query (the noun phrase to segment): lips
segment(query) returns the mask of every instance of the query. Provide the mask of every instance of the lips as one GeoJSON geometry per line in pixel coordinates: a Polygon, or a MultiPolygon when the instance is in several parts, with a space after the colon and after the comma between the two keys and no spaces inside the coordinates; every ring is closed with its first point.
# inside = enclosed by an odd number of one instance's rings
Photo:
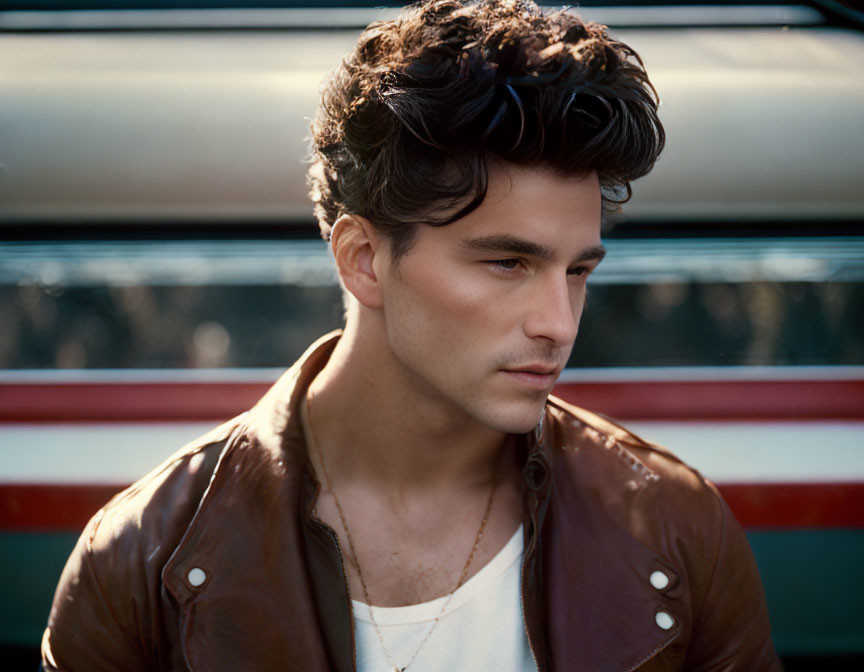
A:
{"type": "Polygon", "coordinates": [[[545,364],[531,364],[528,365],[502,370],[510,379],[525,387],[537,390],[547,390],[553,387],[560,373],[560,368],[556,366],[545,364]]]}
{"type": "Polygon", "coordinates": [[[529,373],[539,375],[558,375],[560,370],[558,366],[545,364],[531,364],[529,365],[505,369],[505,371],[516,373],[529,373]]]}

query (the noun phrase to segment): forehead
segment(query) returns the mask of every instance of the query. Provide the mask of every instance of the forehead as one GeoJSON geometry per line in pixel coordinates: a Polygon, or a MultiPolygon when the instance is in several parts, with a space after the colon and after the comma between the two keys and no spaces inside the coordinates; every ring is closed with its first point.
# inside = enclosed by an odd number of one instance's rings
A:
{"type": "Polygon", "coordinates": [[[565,255],[588,246],[599,244],[602,212],[602,200],[599,180],[595,172],[578,176],[563,176],[545,168],[507,165],[494,167],[490,172],[487,196],[474,211],[449,225],[438,227],[422,226],[419,235],[430,242],[449,243],[458,242],[482,236],[505,235],[515,236],[558,250],[565,255]]]}

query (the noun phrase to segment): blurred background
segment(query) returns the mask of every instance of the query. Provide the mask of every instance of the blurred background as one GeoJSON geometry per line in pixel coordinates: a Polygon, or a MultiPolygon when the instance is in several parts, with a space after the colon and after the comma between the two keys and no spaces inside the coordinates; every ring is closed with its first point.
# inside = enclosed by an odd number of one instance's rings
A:
{"type": "MultiPolygon", "coordinates": [[[[325,244],[320,241],[304,185],[309,130],[319,83],[350,49],[363,25],[393,13],[400,3],[284,1],[5,0],[0,9],[0,667],[35,670],[39,642],[60,570],[84,523],[106,500],[198,434],[250,406],[316,337],[341,325],[341,298],[325,244]]],[[[718,483],[748,533],[766,586],[776,645],[789,670],[864,669],[864,189],[864,12],[852,2],[779,3],[763,0],[757,3],[583,2],[579,13],[604,23],[639,52],[661,96],[668,146],[652,174],[634,184],[634,198],[607,225],[608,258],[592,278],[582,331],[556,393],[578,404],[612,415],[650,440],[666,445],[718,483]]]]}

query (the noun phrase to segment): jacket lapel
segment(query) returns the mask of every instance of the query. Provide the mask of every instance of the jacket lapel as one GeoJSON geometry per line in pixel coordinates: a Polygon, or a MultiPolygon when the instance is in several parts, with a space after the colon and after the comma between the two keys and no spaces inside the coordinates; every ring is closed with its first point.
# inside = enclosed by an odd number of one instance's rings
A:
{"type": "Polygon", "coordinates": [[[337,540],[325,526],[313,520],[309,509],[317,498],[318,485],[308,476],[304,479],[305,503],[301,508],[301,514],[305,519],[303,526],[306,558],[320,619],[323,636],[330,655],[332,672],[350,672],[354,669],[356,657],[354,627],[350,597],[346,582],[347,569],[343,565],[343,559],[337,540]]]}
{"type": "Polygon", "coordinates": [[[296,412],[299,399],[331,350],[326,337],[311,347],[307,354],[279,380],[246,417],[244,423],[224,449],[210,485],[184,537],[163,570],[163,584],[181,607],[182,648],[190,670],[331,670],[332,633],[321,627],[332,615],[319,612],[320,601],[315,593],[321,577],[309,571],[308,553],[316,557],[315,539],[308,535],[303,501],[306,458],[296,412]]]}
{"type": "Polygon", "coordinates": [[[546,524],[543,531],[543,559],[548,616],[547,631],[554,670],[577,669],[622,672],[636,669],[673,642],[682,631],[683,607],[675,598],[680,594],[677,578],[682,574],[659,554],[636,539],[610,515],[610,511],[639,511],[639,495],[656,477],[612,437],[599,435],[593,428],[571,420],[573,427],[563,427],[560,421],[550,429],[552,445],[557,445],[546,524]],[[651,573],[660,570],[671,580],[668,589],[662,592],[651,584],[651,573]],[[662,615],[658,620],[659,611],[673,617],[671,628],[662,615]]]}

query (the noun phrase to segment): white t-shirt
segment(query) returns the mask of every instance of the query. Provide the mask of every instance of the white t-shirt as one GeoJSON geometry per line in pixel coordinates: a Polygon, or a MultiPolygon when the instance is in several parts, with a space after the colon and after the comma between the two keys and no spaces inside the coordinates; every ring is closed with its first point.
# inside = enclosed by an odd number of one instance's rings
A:
{"type": "MultiPolygon", "coordinates": [[[[455,670],[470,670],[478,672],[537,672],[528,643],[521,610],[520,589],[520,573],[523,548],[523,533],[521,525],[505,547],[484,567],[455,592],[443,616],[407,672],[451,672],[455,670]]],[[[393,662],[400,667],[407,665],[447,598],[443,597],[432,601],[415,605],[391,608],[373,607],[375,617],[393,662]]],[[[369,615],[369,606],[353,600],[359,672],[388,672],[392,669],[382,648],[369,615]]]]}

